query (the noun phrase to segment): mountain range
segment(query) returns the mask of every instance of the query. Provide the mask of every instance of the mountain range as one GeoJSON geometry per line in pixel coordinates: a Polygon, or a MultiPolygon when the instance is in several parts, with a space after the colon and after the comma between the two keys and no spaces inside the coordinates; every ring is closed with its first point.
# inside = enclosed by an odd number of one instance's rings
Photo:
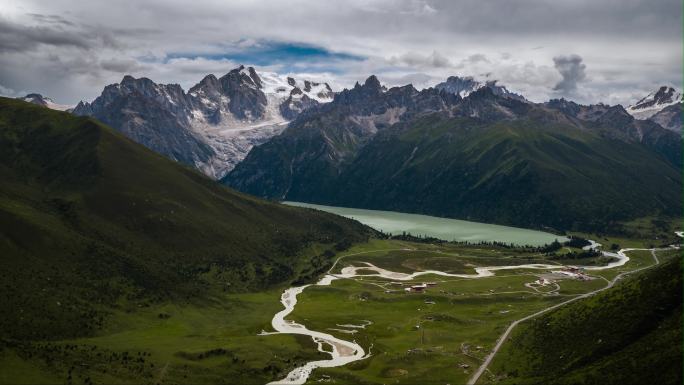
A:
{"type": "MultiPolygon", "coordinates": [[[[107,86],[99,97],[92,102],[82,102],[75,106],[60,105],[40,94],[30,94],[20,99],[36,104],[81,115],[92,116],[120,131],[134,140],[170,158],[195,167],[212,178],[220,179],[235,167],[247,154],[253,146],[264,143],[284,130],[287,124],[308,108],[332,101],[335,94],[330,85],[256,70],[252,67],[239,66],[220,78],[209,74],[186,93],[178,84],[158,84],[149,79],[125,76],[120,83],[107,86]]],[[[650,120],[672,131],[681,132],[681,94],[671,87],[663,86],[625,109],[628,113],[640,120],[650,120]]],[[[524,96],[510,91],[495,80],[480,81],[468,76],[451,76],[433,88],[463,97],[486,86],[496,95],[527,102],[524,96]]]]}
{"type": "Polygon", "coordinates": [[[557,229],[600,229],[612,222],[655,214],[678,215],[681,210],[681,136],[647,120],[637,120],[620,106],[595,105],[585,106],[562,99],[539,104],[498,92],[491,86],[480,87],[463,97],[442,87],[418,91],[410,85],[386,89],[371,75],[363,84],[337,94],[333,102],[307,110],[292,122],[284,132],[252,150],[245,159],[223,179],[224,183],[244,192],[268,198],[352,207],[391,210],[531,227],[549,227],[557,229]]]}
{"type": "Polygon", "coordinates": [[[265,72],[258,74],[253,67],[239,66],[218,79],[215,75],[208,75],[186,93],[178,84],[158,84],[147,78],[134,78],[126,75],[120,83],[107,86],[99,97],[91,103],[80,102],[73,110],[73,114],[93,117],[119,130],[127,136],[151,149],[179,162],[194,166],[212,178],[221,178],[242,159],[254,145],[260,144],[282,131],[287,123],[306,108],[331,101],[334,94],[329,85],[265,72]]]}
{"type": "MultiPolygon", "coordinates": [[[[677,191],[681,188],[681,95],[671,87],[662,87],[627,108],[602,104],[582,105],[561,98],[536,104],[493,81],[478,81],[473,78],[452,76],[432,88],[419,90],[411,85],[387,88],[375,76],[335,94],[328,84],[296,79],[241,66],[219,78],[210,74],[186,92],[178,84],[158,84],[149,79],[125,76],[120,83],[110,85],[91,103],[81,102],[71,111],[75,114],[94,117],[162,155],[188,165],[239,190],[262,197],[366,208],[395,210],[515,225],[561,229],[598,228],[610,222],[632,219],[643,215],[678,213],[681,205],[677,191]]],[[[34,94],[24,100],[54,108],[45,98],[34,94]]]]}

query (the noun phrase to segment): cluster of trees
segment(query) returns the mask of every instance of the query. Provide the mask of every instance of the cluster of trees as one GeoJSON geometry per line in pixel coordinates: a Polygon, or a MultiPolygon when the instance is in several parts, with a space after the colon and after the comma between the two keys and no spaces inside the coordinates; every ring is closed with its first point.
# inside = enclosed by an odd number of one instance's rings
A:
{"type": "Polygon", "coordinates": [[[584,250],[580,252],[575,252],[575,251],[568,253],[560,255],[553,253],[549,255],[549,259],[580,259],[595,258],[603,255],[599,252],[594,250],[584,250]]]}
{"type": "MultiPolygon", "coordinates": [[[[447,241],[432,237],[421,235],[413,235],[409,232],[403,232],[397,235],[381,233],[385,239],[393,239],[420,243],[441,244],[447,244],[463,246],[487,246],[507,249],[523,253],[542,253],[546,255],[550,255],[564,247],[581,248],[591,244],[588,240],[575,236],[568,236],[569,240],[562,243],[555,239],[552,243],[540,246],[526,245],[520,245],[498,241],[479,241],[475,242],[469,241],[447,241]]],[[[594,256],[600,255],[600,253],[589,251],[584,253],[574,253],[579,258],[588,258],[594,256]]]]}

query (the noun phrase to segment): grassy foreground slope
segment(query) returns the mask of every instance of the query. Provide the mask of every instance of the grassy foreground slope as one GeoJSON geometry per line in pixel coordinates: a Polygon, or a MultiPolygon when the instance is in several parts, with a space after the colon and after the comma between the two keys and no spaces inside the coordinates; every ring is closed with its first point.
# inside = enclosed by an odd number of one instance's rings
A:
{"type": "Polygon", "coordinates": [[[328,265],[334,250],[367,238],[369,230],[355,222],[328,214],[274,204],[240,194],[219,185],[197,173],[150,151],[96,121],[5,98],[0,98],[0,297],[0,341],[34,341],[93,335],[105,322],[112,309],[132,311],[164,301],[186,301],[193,298],[210,298],[214,293],[247,291],[309,278],[328,265]]]}
{"type": "Polygon", "coordinates": [[[590,298],[573,303],[523,324],[514,330],[509,340],[497,355],[489,369],[492,374],[484,374],[479,383],[516,384],[661,384],[682,384],[682,288],[681,259],[678,252],[675,258],[669,259],[664,263],[625,280],[611,289],[590,298]]]}

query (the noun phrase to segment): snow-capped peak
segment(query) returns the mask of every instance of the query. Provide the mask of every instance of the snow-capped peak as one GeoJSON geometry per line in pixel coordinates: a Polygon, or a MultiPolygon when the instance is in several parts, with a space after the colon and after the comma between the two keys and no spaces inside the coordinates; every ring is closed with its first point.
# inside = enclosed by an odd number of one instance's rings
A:
{"type": "Polygon", "coordinates": [[[455,76],[449,76],[445,82],[440,83],[435,86],[436,89],[456,94],[464,98],[476,91],[484,87],[487,87],[492,90],[495,95],[502,96],[523,101],[525,101],[525,97],[510,91],[504,86],[498,85],[496,80],[479,81],[470,76],[463,77],[455,76]]]}
{"type": "Polygon", "coordinates": [[[73,106],[59,104],[54,102],[51,98],[43,96],[43,95],[35,93],[31,93],[23,97],[17,98],[19,99],[31,103],[43,106],[54,110],[65,111],[73,108],[73,106]]]}
{"type": "Polygon", "coordinates": [[[192,131],[199,135],[214,151],[216,155],[210,161],[197,166],[204,172],[216,178],[221,178],[241,160],[253,146],[262,143],[283,130],[287,124],[304,110],[320,103],[326,103],[333,100],[334,94],[329,85],[308,80],[302,80],[272,72],[258,71],[253,68],[240,65],[219,78],[210,74],[189,90],[188,95],[192,109],[189,114],[189,124],[192,131]]]}
{"type": "Polygon", "coordinates": [[[320,83],[304,79],[305,80],[296,79],[290,76],[282,75],[272,72],[260,72],[262,86],[262,90],[266,95],[271,94],[286,98],[291,95],[295,96],[298,95],[300,96],[305,95],[314,100],[320,103],[326,103],[333,100],[334,94],[330,86],[326,83],[320,83]]]}
{"type": "Polygon", "coordinates": [[[630,105],[626,110],[637,119],[647,119],[669,106],[682,102],[682,93],[677,91],[673,87],[665,86],[661,86],[659,89],[650,93],[633,105],[630,105]]]}

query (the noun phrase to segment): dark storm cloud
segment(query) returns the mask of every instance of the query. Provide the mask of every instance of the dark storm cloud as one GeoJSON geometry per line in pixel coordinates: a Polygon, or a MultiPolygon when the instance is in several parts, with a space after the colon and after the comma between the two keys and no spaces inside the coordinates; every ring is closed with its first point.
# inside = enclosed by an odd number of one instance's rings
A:
{"type": "Polygon", "coordinates": [[[570,55],[568,56],[559,56],[553,58],[554,66],[558,71],[562,77],[562,80],[553,87],[554,90],[566,93],[574,92],[577,88],[577,83],[585,80],[586,76],[585,69],[586,69],[586,65],[582,63],[582,58],[578,55],[570,55]]]}
{"type": "Polygon", "coordinates": [[[91,42],[80,34],[75,32],[49,26],[37,26],[27,27],[10,22],[6,20],[0,19],[0,52],[21,51],[26,51],[35,49],[38,45],[43,44],[57,46],[67,46],[88,49],[92,48],[91,42]]]}
{"type": "Polygon", "coordinates": [[[78,26],[60,17],[31,14],[32,18],[38,21],[37,25],[26,26],[4,19],[0,17],[0,52],[18,52],[29,51],[37,49],[42,45],[57,47],[77,48],[84,50],[91,50],[102,47],[119,47],[119,43],[112,35],[98,29],[84,25],[78,26]]]}

